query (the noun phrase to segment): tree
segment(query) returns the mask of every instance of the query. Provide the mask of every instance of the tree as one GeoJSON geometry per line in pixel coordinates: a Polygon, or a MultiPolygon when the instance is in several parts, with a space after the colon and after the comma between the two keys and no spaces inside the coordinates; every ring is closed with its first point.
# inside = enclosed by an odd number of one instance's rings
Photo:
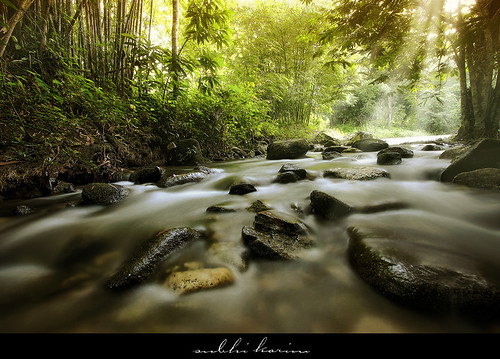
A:
{"type": "MultiPolygon", "coordinates": [[[[322,35],[323,40],[338,43],[343,51],[353,51],[364,53],[375,67],[391,69],[395,73],[404,74],[410,81],[412,86],[419,81],[423,69],[430,59],[439,65],[444,56],[453,54],[459,74],[461,97],[461,127],[456,136],[461,139],[471,139],[483,137],[497,137],[500,118],[500,75],[498,77],[500,52],[500,4],[493,0],[479,0],[469,8],[459,7],[456,13],[448,14],[445,9],[443,0],[428,0],[424,1],[408,0],[395,1],[389,0],[378,1],[370,0],[339,0],[328,12],[326,18],[330,25],[322,35]],[[446,42],[450,51],[444,54],[446,46],[442,46],[442,42],[446,42]]],[[[443,70],[437,65],[437,72],[443,70]]]]}
{"type": "Polygon", "coordinates": [[[6,48],[8,44],[14,30],[19,21],[23,18],[24,14],[34,1],[32,0],[19,0],[16,7],[9,1],[5,3],[10,6],[15,10],[14,14],[10,18],[4,27],[0,28],[0,58],[3,57],[6,48]]]}

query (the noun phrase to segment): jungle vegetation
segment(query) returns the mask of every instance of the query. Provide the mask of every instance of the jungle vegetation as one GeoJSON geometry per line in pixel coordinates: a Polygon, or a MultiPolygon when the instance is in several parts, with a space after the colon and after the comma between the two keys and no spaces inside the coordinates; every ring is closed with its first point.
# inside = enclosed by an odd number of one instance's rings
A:
{"type": "Polygon", "coordinates": [[[500,117],[500,3],[492,0],[207,0],[0,0],[0,161],[22,160],[57,161],[79,155],[79,148],[99,140],[129,148],[137,141],[167,145],[180,139],[196,138],[209,157],[222,156],[233,148],[248,150],[274,139],[311,136],[322,130],[344,134],[357,130],[368,130],[383,137],[422,134],[454,134],[458,139],[471,140],[483,137],[497,137],[500,117]]]}

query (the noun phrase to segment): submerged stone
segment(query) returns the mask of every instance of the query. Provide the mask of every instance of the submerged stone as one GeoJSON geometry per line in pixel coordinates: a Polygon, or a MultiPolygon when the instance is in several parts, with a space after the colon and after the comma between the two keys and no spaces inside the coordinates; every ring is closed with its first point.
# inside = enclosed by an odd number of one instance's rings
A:
{"type": "Polygon", "coordinates": [[[348,231],[349,237],[348,256],[352,266],[359,276],[376,290],[395,302],[430,313],[445,315],[461,315],[479,318],[498,317],[500,313],[500,291],[497,285],[482,275],[478,269],[480,265],[465,255],[433,245],[427,240],[410,240],[396,237],[389,231],[383,231],[370,228],[351,227],[348,231]]]}
{"type": "Polygon", "coordinates": [[[379,178],[390,178],[390,174],[385,170],[376,168],[368,167],[354,167],[352,168],[337,168],[329,170],[324,171],[323,176],[329,178],[337,178],[351,180],[371,180],[379,178]]]}
{"type": "Polygon", "coordinates": [[[235,184],[230,187],[229,194],[234,195],[244,195],[248,193],[255,192],[256,190],[255,186],[251,184],[247,183],[237,183],[239,184],[235,184]]]}
{"type": "Polygon", "coordinates": [[[169,288],[180,294],[186,294],[198,291],[203,290],[226,286],[231,284],[236,280],[231,270],[225,267],[218,267],[216,268],[205,268],[182,271],[174,272],[166,279],[164,285],[169,288]]]}

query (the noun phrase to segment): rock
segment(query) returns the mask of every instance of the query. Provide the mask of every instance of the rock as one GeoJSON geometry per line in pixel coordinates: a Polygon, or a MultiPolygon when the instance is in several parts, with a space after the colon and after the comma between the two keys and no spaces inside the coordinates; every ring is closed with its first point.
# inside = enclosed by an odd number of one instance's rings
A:
{"type": "Polygon", "coordinates": [[[288,172],[279,173],[276,179],[275,178],[275,182],[283,184],[292,183],[296,182],[301,180],[301,178],[295,173],[290,171],[288,172]]]}
{"type": "Polygon", "coordinates": [[[351,146],[356,142],[367,139],[372,139],[374,138],[372,134],[364,131],[358,131],[351,136],[347,143],[350,147],[351,146]]]}
{"type": "Polygon", "coordinates": [[[313,242],[309,230],[306,225],[299,220],[286,214],[279,212],[264,211],[256,214],[254,222],[254,226],[245,226],[242,230],[242,240],[249,249],[254,257],[276,260],[291,260],[299,258],[302,251],[311,247],[313,242]]]}
{"type": "Polygon", "coordinates": [[[336,152],[341,153],[346,150],[350,149],[352,147],[344,146],[327,146],[329,147],[325,147],[325,150],[324,148],[323,153],[330,152],[336,152]]]}
{"type": "Polygon", "coordinates": [[[108,288],[113,289],[125,288],[145,282],[152,277],[159,264],[169,256],[192,243],[202,238],[203,234],[199,231],[186,227],[181,227],[160,232],[150,239],[138,250],[136,254],[124,262],[122,266],[114,276],[107,283],[108,288]]]}
{"type": "Polygon", "coordinates": [[[166,188],[174,186],[186,184],[191,183],[196,183],[200,182],[205,179],[208,175],[207,173],[199,171],[191,172],[179,175],[173,174],[164,174],[156,184],[159,187],[166,188]]]}
{"type": "Polygon", "coordinates": [[[257,213],[257,212],[270,210],[272,208],[266,204],[262,201],[260,200],[258,200],[254,202],[247,208],[248,211],[257,213]]]}
{"type": "Polygon", "coordinates": [[[445,150],[440,154],[439,159],[449,159],[453,161],[454,160],[458,157],[463,154],[470,149],[469,148],[468,146],[456,146],[445,150]]]}
{"type": "Polygon", "coordinates": [[[365,139],[354,142],[351,147],[357,148],[364,152],[373,152],[382,150],[388,147],[388,143],[382,140],[378,139],[365,139]]]}
{"type": "Polygon", "coordinates": [[[257,191],[255,187],[251,184],[247,183],[237,183],[239,184],[235,184],[230,187],[229,194],[234,195],[245,195],[245,194],[257,191]]]}
{"type": "Polygon", "coordinates": [[[498,287],[480,273],[478,263],[471,263],[472,259],[465,254],[453,252],[434,245],[429,239],[411,240],[396,237],[391,233],[373,229],[363,228],[349,228],[348,232],[349,236],[348,257],[352,266],[359,276],[379,292],[395,302],[430,313],[442,315],[462,315],[485,318],[496,317],[500,314],[500,294],[498,287]]]}
{"type": "Polygon", "coordinates": [[[73,193],[77,191],[72,183],[70,183],[62,181],[58,181],[56,186],[54,187],[53,192],[55,194],[73,193]]]}
{"type": "Polygon", "coordinates": [[[14,215],[27,215],[35,213],[35,210],[32,208],[26,205],[17,205],[14,209],[14,215]]]}
{"type": "Polygon", "coordinates": [[[89,204],[106,205],[110,205],[115,203],[123,199],[128,196],[128,190],[124,187],[120,185],[115,184],[103,183],[92,183],[83,187],[82,192],[82,198],[85,204],[89,204]]]}
{"type": "Polygon", "coordinates": [[[403,147],[393,146],[391,147],[389,147],[378,152],[380,153],[377,154],[381,154],[387,152],[396,152],[400,154],[402,158],[410,158],[414,157],[414,152],[411,150],[403,147]]]}
{"type": "Polygon", "coordinates": [[[137,170],[132,173],[129,180],[137,184],[150,183],[155,183],[159,181],[162,175],[161,169],[157,166],[147,166],[137,170]]]}
{"type": "Polygon", "coordinates": [[[332,196],[320,191],[314,190],[310,195],[311,206],[313,213],[325,219],[329,220],[333,220],[342,218],[348,216],[354,212],[354,208],[339,200],[332,196]]]}
{"type": "Polygon", "coordinates": [[[313,140],[313,142],[318,144],[325,145],[332,143],[338,144],[340,141],[325,133],[325,132],[321,132],[317,134],[313,140]]]}
{"type": "Polygon", "coordinates": [[[202,155],[201,147],[196,139],[186,139],[180,141],[175,147],[171,145],[171,149],[167,153],[167,159],[170,165],[196,165],[204,163],[207,161],[202,155]]]}
{"type": "Polygon", "coordinates": [[[390,151],[392,152],[379,152],[377,155],[377,164],[382,165],[397,165],[402,163],[402,155],[398,152],[394,152],[390,151]]]}
{"type": "Polygon", "coordinates": [[[500,190],[500,168],[484,168],[471,171],[459,173],[459,174],[455,176],[452,182],[456,184],[464,185],[469,187],[492,190],[500,190]]]}
{"type": "Polygon", "coordinates": [[[441,181],[446,182],[451,182],[455,176],[461,173],[483,168],[500,168],[500,140],[492,139],[485,139],[480,141],[459,157],[446,168],[441,175],[441,181]]]}
{"type": "Polygon", "coordinates": [[[322,159],[325,160],[331,160],[336,158],[343,157],[341,153],[333,151],[322,152],[322,159]]]}
{"type": "Polygon", "coordinates": [[[166,279],[164,285],[169,288],[180,294],[186,294],[198,291],[203,290],[226,286],[232,284],[235,280],[234,274],[227,267],[219,267],[215,268],[206,268],[182,271],[174,272],[166,279]]]}
{"type": "Polygon", "coordinates": [[[386,171],[382,169],[367,167],[357,167],[355,168],[337,168],[329,170],[324,171],[323,176],[329,178],[338,178],[352,180],[371,180],[379,178],[390,178],[390,174],[386,171]]]}
{"type": "Polygon", "coordinates": [[[237,211],[233,208],[231,208],[224,204],[216,204],[218,205],[209,206],[206,210],[206,212],[215,213],[228,213],[235,212],[237,211]]]}
{"type": "Polygon", "coordinates": [[[309,142],[304,139],[294,139],[288,140],[274,141],[268,146],[266,158],[270,160],[287,159],[294,159],[302,157],[307,153],[310,148],[309,142]]]}
{"type": "Polygon", "coordinates": [[[130,181],[130,179],[132,175],[133,172],[128,170],[122,169],[117,171],[112,174],[111,179],[113,182],[128,181],[130,181]]]}
{"type": "Polygon", "coordinates": [[[305,179],[307,176],[307,171],[304,169],[300,168],[294,164],[292,163],[286,163],[280,168],[279,173],[291,172],[295,173],[298,177],[300,179],[305,179]]]}
{"type": "Polygon", "coordinates": [[[440,151],[444,150],[444,147],[439,145],[431,144],[427,144],[429,145],[426,145],[420,150],[425,151],[440,151]]]}

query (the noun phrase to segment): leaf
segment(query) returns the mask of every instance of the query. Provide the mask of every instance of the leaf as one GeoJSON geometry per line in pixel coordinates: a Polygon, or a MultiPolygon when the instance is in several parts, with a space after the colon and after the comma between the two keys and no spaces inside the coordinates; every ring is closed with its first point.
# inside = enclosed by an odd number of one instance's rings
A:
{"type": "Polygon", "coordinates": [[[18,11],[18,9],[11,1],[7,0],[0,0],[0,2],[1,2],[17,11],[18,11]]]}

